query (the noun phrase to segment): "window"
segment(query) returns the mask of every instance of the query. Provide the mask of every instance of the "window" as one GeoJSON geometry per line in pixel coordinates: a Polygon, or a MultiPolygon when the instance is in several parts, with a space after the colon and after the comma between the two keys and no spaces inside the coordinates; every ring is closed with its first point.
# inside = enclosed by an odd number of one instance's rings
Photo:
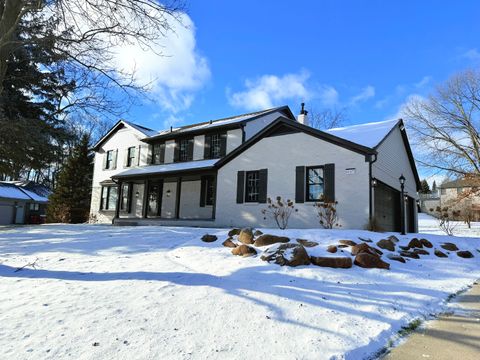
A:
{"type": "Polygon", "coordinates": [[[134,147],[129,147],[127,151],[127,157],[126,166],[128,167],[132,167],[130,166],[134,165],[135,160],[136,156],[136,148],[134,147]]]}
{"type": "Polygon", "coordinates": [[[123,184],[122,187],[122,195],[121,199],[120,208],[121,210],[128,211],[130,199],[129,200],[130,192],[130,184],[123,184]]]}
{"type": "Polygon", "coordinates": [[[441,191],[441,195],[446,195],[446,189],[442,188],[441,191]]]}
{"type": "Polygon", "coordinates": [[[259,172],[257,171],[249,171],[251,172],[246,172],[246,181],[245,202],[258,202],[259,190],[259,172]]]}
{"type": "Polygon", "coordinates": [[[324,184],[323,171],[323,167],[308,167],[306,174],[306,201],[322,201],[324,196],[324,184]]]}
{"type": "Polygon", "coordinates": [[[29,208],[32,211],[38,211],[39,209],[39,204],[37,203],[30,203],[29,208]]]}
{"type": "Polygon", "coordinates": [[[113,167],[113,150],[108,150],[106,156],[106,160],[105,169],[112,169],[113,167]]]}
{"type": "Polygon", "coordinates": [[[117,196],[117,186],[103,186],[102,189],[102,194],[101,199],[100,210],[114,210],[116,206],[117,196]]]}
{"type": "Polygon", "coordinates": [[[189,153],[188,148],[189,150],[189,145],[190,139],[181,139],[179,142],[179,161],[189,161],[189,153]]]}
{"type": "Polygon", "coordinates": [[[222,156],[221,153],[221,135],[219,134],[213,134],[212,136],[211,134],[210,149],[210,158],[214,159],[222,156]]]}
{"type": "Polygon", "coordinates": [[[164,162],[164,160],[162,154],[165,150],[165,143],[160,143],[162,144],[155,144],[153,145],[152,154],[152,164],[160,164],[164,162]]]}

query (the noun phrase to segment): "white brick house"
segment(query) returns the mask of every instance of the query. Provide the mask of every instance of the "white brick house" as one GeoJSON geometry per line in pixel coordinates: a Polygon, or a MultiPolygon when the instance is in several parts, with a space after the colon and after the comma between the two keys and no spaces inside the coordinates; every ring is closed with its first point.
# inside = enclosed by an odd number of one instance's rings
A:
{"type": "Polygon", "coordinates": [[[342,228],[364,228],[373,218],[383,230],[399,231],[403,225],[406,231],[413,232],[417,230],[417,189],[419,185],[418,176],[402,120],[359,125],[325,131],[319,131],[308,126],[306,113],[303,109],[297,120],[288,107],[284,106],[253,113],[156,132],[126,121],[119,121],[96,145],[91,212],[99,221],[120,224],[153,224],[220,227],[239,226],[275,227],[270,219],[264,219],[261,210],[265,208],[267,198],[279,196],[293,200],[298,211],[291,217],[290,228],[311,228],[320,227],[313,204],[323,199],[336,200],[342,228]],[[402,174],[405,179],[405,216],[401,216],[401,202],[399,178],[402,174]]]}

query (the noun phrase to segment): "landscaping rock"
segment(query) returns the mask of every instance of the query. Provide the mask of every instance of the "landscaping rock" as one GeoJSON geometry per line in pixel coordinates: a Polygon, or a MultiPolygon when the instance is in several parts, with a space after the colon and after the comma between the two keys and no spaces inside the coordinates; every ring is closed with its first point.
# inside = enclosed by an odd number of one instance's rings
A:
{"type": "Polygon", "coordinates": [[[450,243],[449,242],[442,244],[441,247],[446,250],[451,251],[457,251],[459,250],[457,246],[453,243],[450,243]]]}
{"type": "Polygon", "coordinates": [[[418,259],[420,258],[418,254],[412,251],[403,251],[399,252],[399,255],[403,257],[413,258],[414,259],[418,259]]]}
{"type": "Polygon", "coordinates": [[[323,267],[340,268],[351,268],[352,266],[352,259],[349,257],[317,257],[311,256],[310,259],[312,264],[323,267]]]}
{"type": "Polygon", "coordinates": [[[296,241],[305,247],[314,247],[319,245],[318,243],[313,241],[302,239],[297,239],[296,241]]]}
{"type": "Polygon", "coordinates": [[[464,250],[466,251],[458,251],[457,254],[459,257],[466,258],[473,258],[474,256],[470,251],[464,250]]]}
{"type": "Polygon", "coordinates": [[[365,268],[370,268],[389,269],[391,265],[385,262],[377,255],[373,255],[369,253],[365,252],[363,252],[356,255],[354,262],[355,265],[365,268]]]}
{"type": "Polygon", "coordinates": [[[399,247],[401,250],[408,251],[410,248],[407,246],[403,246],[399,245],[399,247]]]}
{"type": "Polygon", "coordinates": [[[238,236],[238,240],[244,244],[252,244],[254,243],[254,239],[253,232],[251,228],[245,228],[241,230],[238,236]]]}
{"type": "Polygon", "coordinates": [[[356,255],[362,253],[367,253],[378,256],[378,254],[376,250],[365,243],[361,243],[352,247],[351,252],[351,254],[355,256],[356,255]]]}
{"type": "Polygon", "coordinates": [[[234,255],[246,257],[256,255],[257,253],[255,249],[251,247],[244,244],[242,244],[232,250],[232,254],[234,255]]]}
{"type": "Polygon", "coordinates": [[[331,253],[336,253],[338,249],[337,248],[335,245],[330,245],[327,247],[327,251],[331,253]]]}
{"type": "Polygon", "coordinates": [[[367,238],[358,237],[359,239],[360,240],[364,242],[369,243],[373,242],[371,239],[367,238]]]}
{"type": "Polygon", "coordinates": [[[448,257],[448,255],[437,249],[436,250],[435,248],[434,253],[437,257],[446,258],[448,257]]]}
{"type": "Polygon", "coordinates": [[[413,249],[413,252],[419,255],[428,255],[430,254],[427,250],[421,249],[413,249]]]}
{"type": "Polygon", "coordinates": [[[203,242],[207,242],[208,243],[213,242],[217,240],[217,236],[213,235],[212,235],[207,234],[203,235],[201,239],[203,242]]]}
{"type": "Polygon", "coordinates": [[[415,248],[423,248],[421,241],[416,238],[412,238],[408,244],[408,246],[410,249],[415,248]]]}
{"type": "Polygon", "coordinates": [[[395,243],[393,240],[389,239],[383,239],[377,242],[377,246],[383,249],[385,249],[391,251],[395,251],[395,243]]]}
{"type": "Polygon", "coordinates": [[[270,262],[274,262],[279,265],[284,266],[284,265],[293,267],[303,265],[310,265],[310,259],[305,249],[302,245],[293,243],[283,243],[281,244],[276,244],[265,250],[261,257],[262,260],[270,262]]]}
{"type": "Polygon", "coordinates": [[[241,230],[242,229],[236,228],[231,229],[228,233],[228,236],[231,237],[236,236],[234,235],[239,235],[241,230]]]}
{"type": "Polygon", "coordinates": [[[290,241],[291,240],[287,237],[282,237],[273,235],[265,234],[257,238],[254,243],[255,246],[259,247],[271,245],[277,243],[286,243],[290,241]]]}
{"type": "Polygon", "coordinates": [[[346,248],[350,246],[348,245],[340,245],[342,244],[336,246],[339,248],[346,248]]]}
{"type": "Polygon", "coordinates": [[[393,241],[391,242],[398,243],[399,241],[399,240],[396,236],[392,235],[387,238],[387,239],[393,241]]]}
{"type": "Polygon", "coordinates": [[[342,245],[353,246],[357,245],[357,243],[351,240],[339,240],[338,243],[342,245]]]}
{"type": "Polygon", "coordinates": [[[423,238],[421,239],[420,240],[420,241],[424,247],[428,248],[432,248],[433,246],[433,244],[428,240],[423,238]]]}
{"type": "Polygon", "coordinates": [[[254,235],[255,237],[263,235],[263,232],[259,230],[256,230],[254,233],[254,235]]]}
{"type": "Polygon", "coordinates": [[[397,261],[403,263],[407,262],[406,261],[402,256],[392,254],[388,254],[387,256],[390,260],[397,261]]]}
{"type": "Polygon", "coordinates": [[[232,248],[236,248],[238,245],[235,243],[234,243],[232,238],[229,238],[223,242],[222,245],[226,247],[232,248]]]}

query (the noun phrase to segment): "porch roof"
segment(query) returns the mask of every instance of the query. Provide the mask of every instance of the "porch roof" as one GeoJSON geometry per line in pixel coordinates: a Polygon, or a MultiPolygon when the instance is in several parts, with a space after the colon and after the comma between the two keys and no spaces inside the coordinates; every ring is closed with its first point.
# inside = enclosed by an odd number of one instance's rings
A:
{"type": "Polygon", "coordinates": [[[167,174],[178,173],[190,171],[205,170],[213,169],[216,163],[220,159],[209,159],[207,160],[202,160],[186,162],[175,163],[156,165],[143,166],[137,167],[132,168],[125,171],[112,176],[112,179],[120,178],[139,177],[148,175],[167,174]]]}

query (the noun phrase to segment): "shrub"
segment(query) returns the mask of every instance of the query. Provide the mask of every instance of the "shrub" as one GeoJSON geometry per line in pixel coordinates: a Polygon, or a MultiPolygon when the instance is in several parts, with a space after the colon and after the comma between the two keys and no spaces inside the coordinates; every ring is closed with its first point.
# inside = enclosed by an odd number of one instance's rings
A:
{"type": "Polygon", "coordinates": [[[316,209],[320,224],[326,229],[332,229],[335,227],[342,227],[338,222],[338,215],[336,207],[338,203],[337,201],[325,201],[323,202],[318,202],[313,205],[316,209]]]}
{"type": "Polygon", "coordinates": [[[268,217],[274,219],[278,227],[283,230],[287,228],[290,216],[294,212],[299,211],[294,206],[292,201],[288,200],[284,201],[281,196],[277,196],[275,202],[270,198],[267,199],[267,208],[261,211],[264,216],[264,220],[268,217]]]}

